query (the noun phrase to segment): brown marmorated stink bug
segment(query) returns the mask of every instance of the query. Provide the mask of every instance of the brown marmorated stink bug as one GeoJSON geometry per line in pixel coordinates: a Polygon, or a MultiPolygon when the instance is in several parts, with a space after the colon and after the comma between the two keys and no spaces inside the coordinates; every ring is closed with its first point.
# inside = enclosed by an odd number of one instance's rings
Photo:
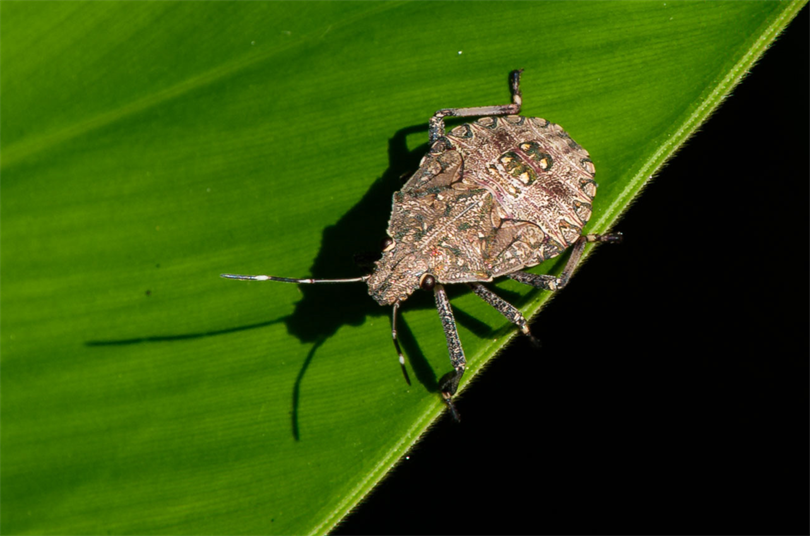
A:
{"type": "Polygon", "coordinates": [[[223,274],[226,279],[276,281],[301,284],[366,282],[371,296],[381,305],[392,305],[392,337],[406,381],[410,383],[397,337],[396,320],[399,307],[417,288],[433,292],[444,329],[453,370],[440,379],[440,391],[455,419],[459,419],[452,400],[467,365],[444,284],[464,283],[535,341],[521,312],[480,283],[502,276],[542,289],[554,291],[565,287],[588,242],[620,242],[621,234],[580,234],[590,217],[597,186],[594,180],[595,169],[588,153],[559,126],[544,119],[521,117],[520,69],[510,73],[511,104],[506,105],[438,110],[429,121],[430,148],[417,170],[400,191],[394,193],[392,212],[380,259],[371,274],[349,279],[294,279],[274,276],[223,274]],[[522,271],[558,255],[571,246],[571,255],[559,277],[522,271]],[[481,117],[476,122],[460,125],[445,133],[445,117],[481,117]]]}

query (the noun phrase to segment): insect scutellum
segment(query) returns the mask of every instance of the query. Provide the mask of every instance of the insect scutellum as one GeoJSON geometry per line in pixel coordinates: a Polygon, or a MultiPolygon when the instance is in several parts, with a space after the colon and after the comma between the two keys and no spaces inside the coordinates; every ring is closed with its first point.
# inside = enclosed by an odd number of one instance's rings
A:
{"type": "Polygon", "coordinates": [[[379,304],[392,306],[392,338],[406,382],[410,382],[397,335],[397,318],[400,305],[417,289],[433,292],[446,337],[452,371],[443,376],[439,383],[441,394],[455,420],[459,417],[452,401],[467,366],[445,284],[463,283],[515,325],[537,345],[521,312],[482,284],[503,276],[540,289],[555,291],[565,287],[589,242],[620,243],[622,234],[581,234],[589,219],[597,187],[594,180],[595,168],[589,156],[562,128],[543,119],[519,116],[522,103],[520,80],[522,69],[510,72],[511,103],[506,105],[438,110],[429,120],[430,151],[421,161],[419,169],[393,197],[392,214],[380,257],[371,274],[349,279],[298,279],[264,275],[221,274],[224,278],[253,281],[275,281],[301,284],[365,282],[371,295],[379,304]],[[529,273],[522,270],[561,254],[570,247],[571,254],[559,276],[529,273]],[[445,133],[445,117],[481,117],[476,122],[460,125],[445,133]]]}

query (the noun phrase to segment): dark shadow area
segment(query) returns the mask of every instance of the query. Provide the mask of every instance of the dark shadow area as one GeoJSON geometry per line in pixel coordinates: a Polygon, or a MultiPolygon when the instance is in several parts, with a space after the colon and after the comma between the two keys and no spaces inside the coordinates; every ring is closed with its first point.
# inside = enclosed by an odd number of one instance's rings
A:
{"type": "Polygon", "coordinates": [[[316,351],[323,343],[326,339],[319,339],[311,348],[296,378],[293,389],[292,400],[291,423],[293,436],[295,441],[299,441],[298,411],[299,405],[300,389],[301,383],[316,351]]]}
{"type": "MultiPolygon", "coordinates": [[[[355,256],[362,255],[364,263],[368,262],[368,255],[378,255],[390,215],[393,194],[402,187],[404,176],[410,175],[417,167],[422,154],[427,150],[423,147],[409,153],[405,139],[409,134],[428,131],[425,124],[401,129],[389,141],[389,167],[380,178],[373,183],[362,199],[334,224],[324,230],[320,249],[309,271],[312,278],[343,278],[356,277],[369,271],[368,267],[360,267],[355,260],[355,256]]],[[[388,308],[380,307],[368,294],[364,283],[340,285],[300,285],[303,297],[296,305],[294,312],[286,320],[289,332],[303,342],[314,342],[333,335],[343,325],[362,325],[367,315],[379,316],[391,314],[388,308]]]]}
{"type": "MultiPolygon", "coordinates": [[[[379,257],[380,244],[384,237],[391,211],[392,196],[415,170],[427,149],[424,145],[413,151],[407,151],[407,135],[427,131],[427,125],[418,125],[401,129],[388,141],[389,167],[372,185],[360,201],[333,225],[324,230],[320,249],[309,271],[313,278],[348,278],[368,273],[373,267],[373,260],[379,257]]],[[[358,326],[364,323],[367,316],[385,316],[390,318],[391,309],[377,304],[368,294],[366,284],[301,285],[302,298],[297,304],[292,314],[285,319],[289,332],[303,342],[316,343],[303,365],[296,384],[292,410],[294,435],[298,440],[298,387],[319,346],[344,325],[358,326]]],[[[400,343],[419,383],[433,393],[437,390],[436,374],[431,368],[404,320],[400,317],[398,329],[400,343]]],[[[413,295],[404,307],[434,307],[431,300],[425,300],[425,296],[413,295]]],[[[396,354],[392,343],[391,350],[392,374],[396,372],[396,354]]],[[[390,337],[390,330],[380,331],[379,337],[390,337]]]]}
{"type": "Polygon", "coordinates": [[[92,340],[84,342],[86,346],[107,346],[126,345],[153,342],[161,342],[185,340],[221,335],[265,327],[285,321],[286,317],[282,317],[277,319],[263,322],[219,330],[212,330],[203,332],[173,335],[159,336],[148,336],[128,339],[112,340],[92,340]]]}
{"type": "MultiPolygon", "coordinates": [[[[327,279],[356,277],[373,270],[373,261],[380,257],[380,248],[390,216],[393,195],[417,168],[422,157],[427,152],[427,145],[423,145],[412,151],[407,150],[407,137],[412,134],[427,132],[427,124],[404,128],[395,133],[388,143],[389,168],[371,186],[361,200],[333,225],[324,230],[320,249],[309,271],[310,277],[327,279]]],[[[320,346],[344,325],[358,326],[364,323],[367,316],[385,316],[390,318],[392,308],[379,306],[368,294],[366,284],[300,285],[302,295],[293,312],[285,321],[289,332],[303,342],[314,343],[299,372],[293,390],[291,418],[293,435],[296,441],[300,438],[298,419],[300,385],[320,346]]],[[[417,381],[430,392],[438,392],[438,382],[436,374],[427,361],[406,321],[400,316],[398,323],[398,339],[417,381]]],[[[417,292],[403,305],[406,309],[435,307],[432,296],[427,293],[417,292]]],[[[390,351],[392,374],[396,373],[396,354],[392,343],[390,351]]],[[[379,337],[390,337],[390,330],[381,331],[379,337]]]]}

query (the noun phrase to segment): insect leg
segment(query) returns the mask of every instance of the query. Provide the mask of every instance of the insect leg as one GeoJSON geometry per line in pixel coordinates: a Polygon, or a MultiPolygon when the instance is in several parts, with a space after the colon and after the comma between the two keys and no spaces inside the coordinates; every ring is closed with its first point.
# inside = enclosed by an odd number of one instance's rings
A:
{"type": "Polygon", "coordinates": [[[432,143],[445,134],[444,117],[451,117],[495,116],[504,115],[516,115],[520,113],[522,102],[522,95],[520,89],[520,77],[522,69],[519,70],[515,70],[510,73],[510,88],[512,96],[512,103],[507,105],[501,105],[481,107],[443,109],[436,112],[429,121],[429,140],[432,143]]]}
{"type": "Polygon", "coordinates": [[[443,376],[439,383],[441,393],[450,410],[454,420],[459,421],[458,414],[452,402],[452,398],[456,391],[466,368],[466,361],[449,300],[442,284],[436,284],[434,290],[438,312],[442,322],[446,337],[449,355],[454,371],[443,376]]]}
{"type": "Polygon", "coordinates": [[[468,286],[480,297],[498,311],[511,322],[518,326],[525,335],[529,338],[533,345],[539,347],[539,342],[531,333],[527,322],[525,318],[518,309],[500,297],[492,291],[480,283],[468,283],[468,286]]]}
{"type": "Polygon", "coordinates": [[[403,374],[408,385],[412,385],[411,384],[405,365],[405,359],[399,344],[397,334],[397,314],[400,304],[398,300],[393,306],[392,319],[392,337],[395,348],[399,358],[399,361],[403,374]]]}
{"type": "Polygon", "coordinates": [[[615,243],[620,243],[624,236],[620,233],[611,233],[602,235],[596,234],[583,235],[577,240],[572,248],[570,256],[560,276],[556,277],[552,275],[540,274],[533,274],[522,271],[517,271],[506,275],[510,278],[521,283],[527,284],[535,287],[553,291],[562,289],[568,282],[572,274],[580,260],[586,244],[592,242],[615,243]]]}

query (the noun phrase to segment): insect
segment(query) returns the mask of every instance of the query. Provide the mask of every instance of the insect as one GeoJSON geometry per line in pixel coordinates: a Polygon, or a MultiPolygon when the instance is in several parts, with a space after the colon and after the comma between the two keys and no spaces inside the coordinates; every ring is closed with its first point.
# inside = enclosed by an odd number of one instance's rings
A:
{"type": "Polygon", "coordinates": [[[439,381],[440,392],[455,420],[459,418],[452,401],[466,368],[466,360],[445,288],[445,284],[463,283],[536,342],[522,313],[482,284],[502,276],[542,289],[554,291],[565,287],[588,242],[621,242],[621,233],[581,235],[590,217],[597,186],[594,180],[595,169],[588,152],[576,143],[561,127],[543,119],[519,116],[522,103],[520,84],[522,69],[510,72],[511,104],[494,106],[438,110],[429,120],[429,151],[414,174],[393,197],[392,213],[380,257],[371,274],[349,279],[296,279],[264,275],[221,274],[225,279],[275,281],[301,284],[365,282],[370,295],[381,305],[392,306],[392,338],[406,382],[410,383],[397,335],[397,313],[402,303],[417,289],[433,292],[446,337],[452,370],[439,381]],[[522,270],[559,255],[570,247],[572,252],[560,276],[527,273],[522,270]],[[481,117],[474,122],[460,125],[445,133],[445,117],[481,117]]]}

